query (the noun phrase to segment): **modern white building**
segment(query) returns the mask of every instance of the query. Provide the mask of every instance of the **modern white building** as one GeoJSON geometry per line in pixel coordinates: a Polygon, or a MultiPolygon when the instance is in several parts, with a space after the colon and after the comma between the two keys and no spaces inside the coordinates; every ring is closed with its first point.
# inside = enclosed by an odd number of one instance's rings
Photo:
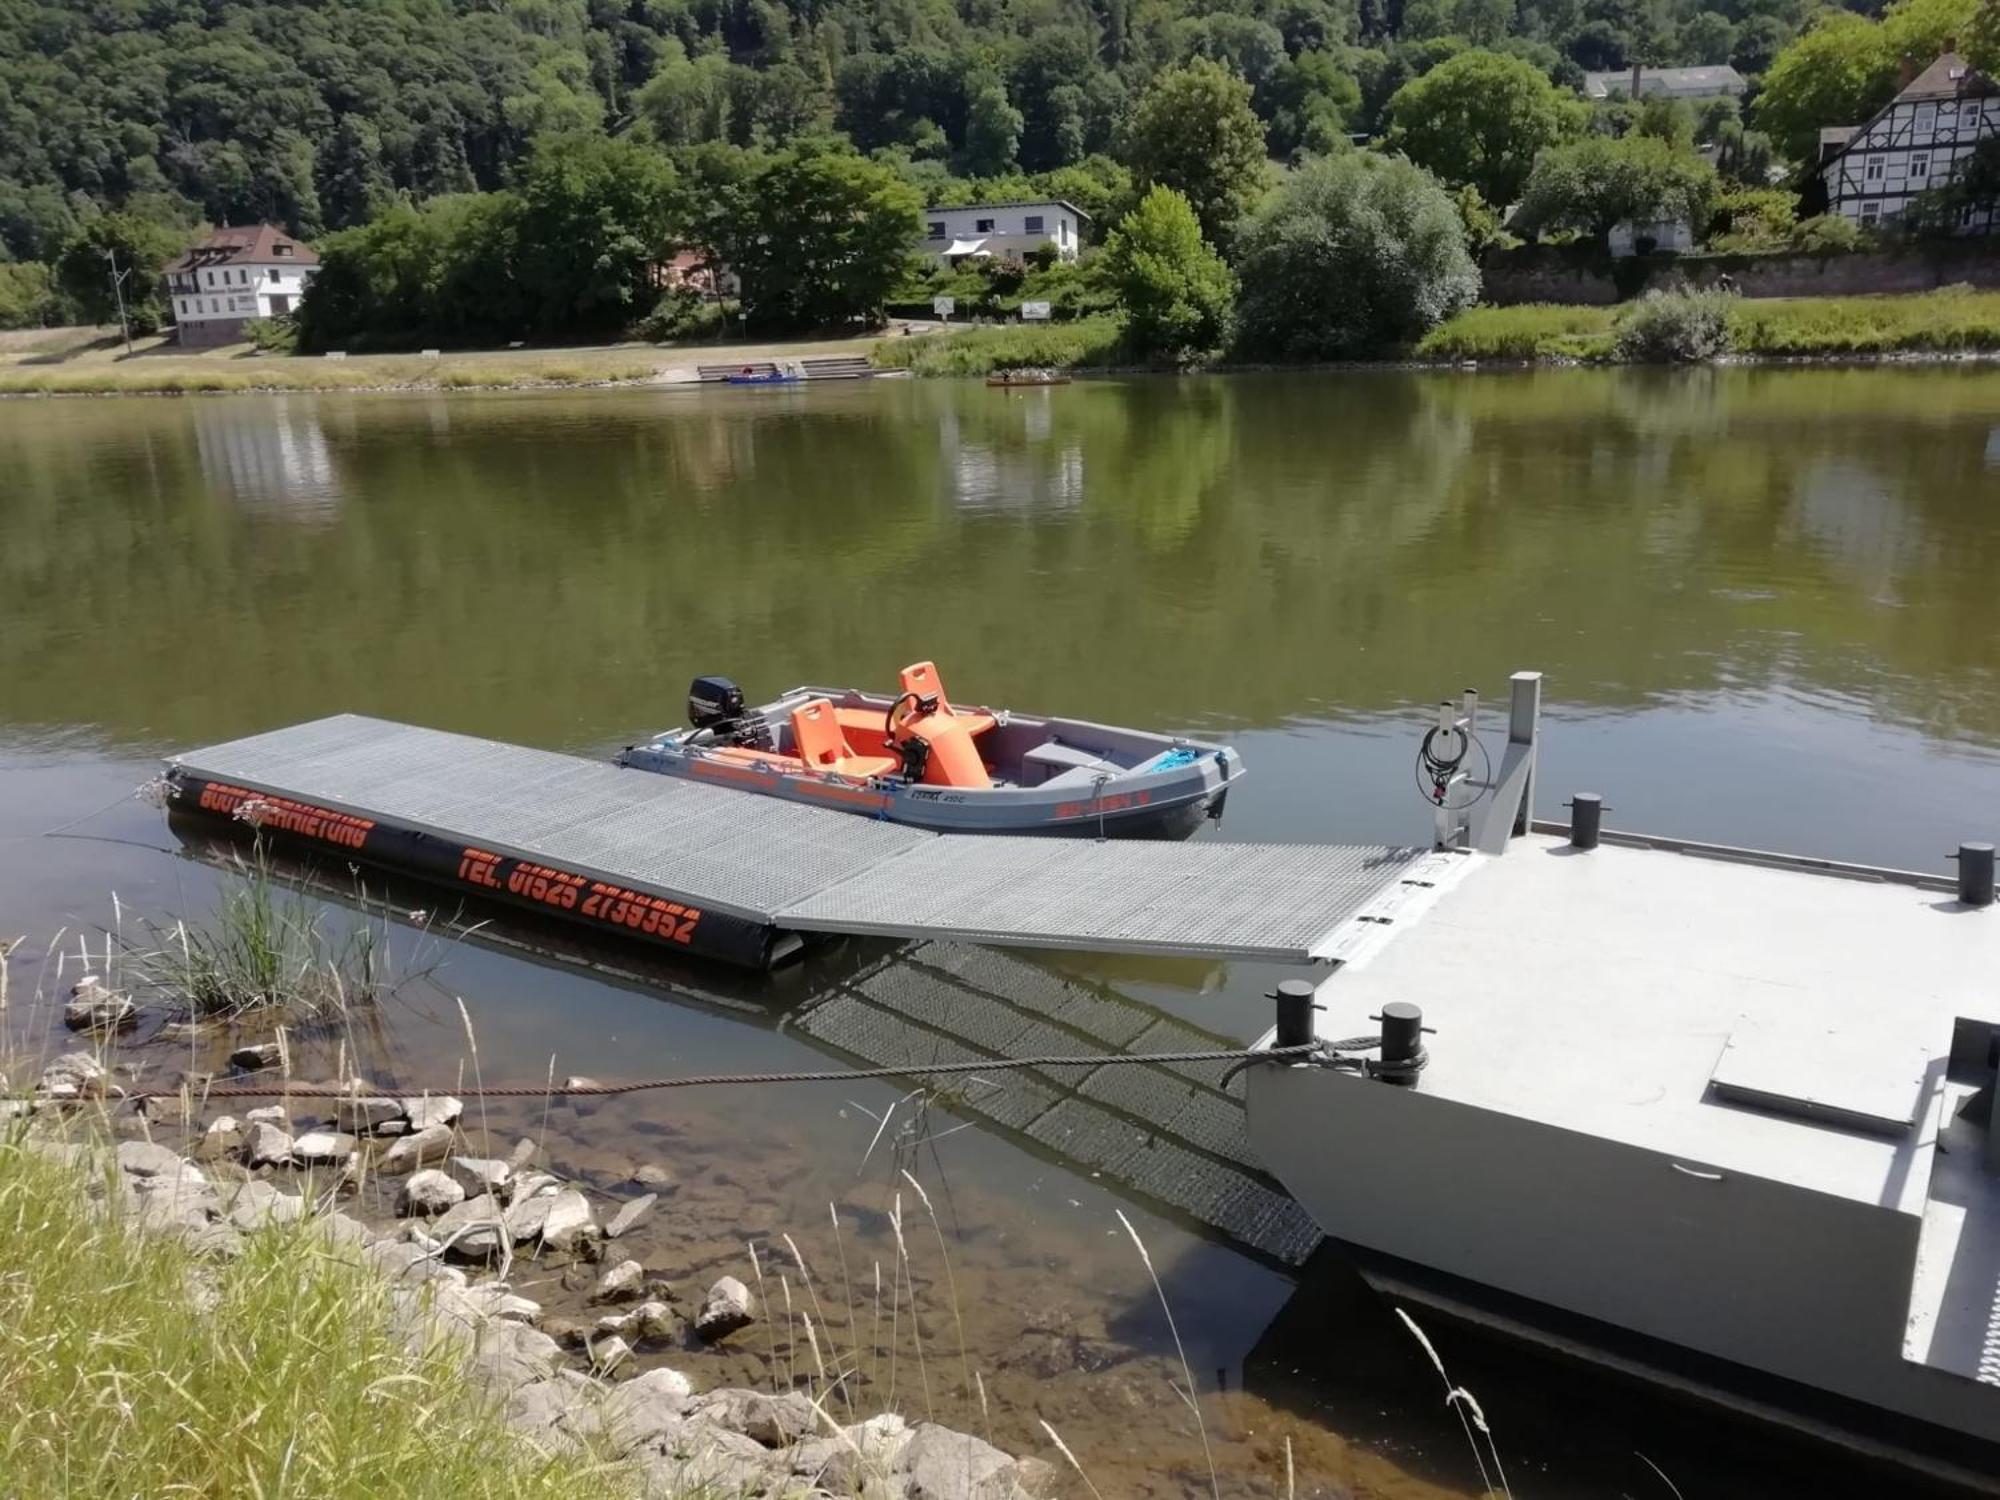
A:
{"type": "Polygon", "coordinates": [[[1733,66],[1723,65],[1670,68],[1644,68],[1636,64],[1628,70],[1585,73],[1584,97],[1596,102],[1616,99],[1637,100],[1648,98],[1689,99],[1742,96],[1746,81],[1733,66]]]}
{"type": "MultiPolygon", "coordinates": [[[[1860,127],[1831,127],[1821,132],[1821,173],[1828,193],[1828,210],[1866,227],[1900,217],[1920,194],[1944,186],[1976,145],[2000,134],[2000,85],[1970,67],[1955,51],[1949,50],[1909,81],[1886,107],[1860,127]]],[[[1984,235],[1995,230],[1997,214],[1989,206],[1961,210],[1958,232],[1984,235]]]]}
{"type": "Polygon", "coordinates": [[[294,312],[319,265],[315,251],[271,226],[260,225],[237,228],[224,227],[168,265],[164,272],[182,345],[213,345],[241,339],[244,322],[254,318],[270,318],[294,312]]]}
{"type": "Polygon", "coordinates": [[[925,213],[925,237],[918,247],[920,253],[939,261],[955,264],[968,259],[1020,259],[1044,244],[1054,245],[1060,260],[1075,260],[1081,247],[1081,231],[1089,216],[1064,200],[1004,202],[928,208],[925,213]]]}

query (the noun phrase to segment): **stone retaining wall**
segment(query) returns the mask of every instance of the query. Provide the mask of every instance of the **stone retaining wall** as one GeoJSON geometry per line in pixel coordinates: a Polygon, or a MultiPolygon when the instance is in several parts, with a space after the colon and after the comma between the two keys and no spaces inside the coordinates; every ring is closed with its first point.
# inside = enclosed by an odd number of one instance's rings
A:
{"type": "Polygon", "coordinates": [[[1982,288],[2000,287],[2000,248],[1980,243],[1949,243],[1844,255],[1702,255],[1632,257],[1614,261],[1596,251],[1565,247],[1528,246],[1490,253],[1482,262],[1482,301],[1501,306],[1535,303],[1606,305],[1633,298],[1650,289],[1712,285],[1726,273],[1744,297],[1769,298],[1917,292],[1960,283],[1982,288]]]}

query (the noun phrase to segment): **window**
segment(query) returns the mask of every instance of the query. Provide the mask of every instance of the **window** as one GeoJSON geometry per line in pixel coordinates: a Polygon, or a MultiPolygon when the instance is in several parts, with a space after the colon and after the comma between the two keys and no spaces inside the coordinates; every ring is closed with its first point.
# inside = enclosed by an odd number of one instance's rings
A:
{"type": "MultiPolygon", "coordinates": [[[[946,221],[928,221],[928,239],[946,239],[946,221]]],[[[272,273],[275,280],[277,273],[275,268],[272,273]]]]}
{"type": "Polygon", "coordinates": [[[1058,219],[1058,239],[1060,244],[1067,245],[1069,241],[1069,225],[1067,219],[1058,219]]]}
{"type": "Polygon", "coordinates": [[[989,234],[995,232],[995,220],[988,218],[975,220],[975,233],[989,234]]]}
{"type": "Polygon", "coordinates": [[[289,258],[293,252],[293,248],[291,244],[284,242],[276,242],[274,246],[274,253],[279,257],[289,258]]]}
{"type": "Polygon", "coordinates": [[[213,270],[203,271],[204,285],[212,288],[215,284],[215,274],[213,270]]]}
{"type": "Polygon", "coordinates": [[[1044,233],[1044,215],[1031,215],[1026,217],[1025,224],[1025,233],[1033,235],[1044,233]]]}
{"type": "Polygon", "coordinates": [[[278,268],[273,267],[269,269],[268,278],[271,282],[275,283],[281,281],[281,273],[278,268]]]}
{"type": "Polygon", "coordinates": [[[1862,204],[1860,208],[1860,222],[1865,225],[1876,223],[1880,219],[1880,203],[1870,201],[1862,204]]]}
{"type": "Polygon", "coordinates": [[[1918,185],[1927,182],[1930,170],[1930,153],[1925,150],[1911,153],[1908,164],[1908,175],[1912,183],[1918,185]]]}
{"type": "Polygon", "coordinates": [[[1928,132],[1934,129],[1936,121],[1936,105],[1929,103],[1917,105],[1915,112],[1915,128],[1920,132],[1928,132]]]}
{"type": "Polygon", "coordinates": [[[1885,172],[1885,157],[1880,155],[1872,155],[1866,158],[1864,175],[1867,182],[1878,182],[1883,179],[1885,172]]]}

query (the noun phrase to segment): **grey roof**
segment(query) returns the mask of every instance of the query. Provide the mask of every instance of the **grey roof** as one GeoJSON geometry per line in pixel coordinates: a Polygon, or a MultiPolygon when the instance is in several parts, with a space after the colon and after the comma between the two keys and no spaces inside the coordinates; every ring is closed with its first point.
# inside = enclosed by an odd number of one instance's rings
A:
{"type": "Polygon", "coordinates": [[[1895,103],[1916,102],[2000,93],[2000,87],[1968,64],[1964,58],[1954,51],[1944,52],[1896,95],[1895,103]]]}
{"type": "Polygon", "coordinates": [[[1044,199],[1014,200],[927,206],[925,213],[930,214],[975,210],[1041,207],[1058,207],[1066,210],[1085,220],[1090,220],[1090,215],[1066,200],[1048,198],[1044,199]]]}
{"type": "MultiPolygon", "coordinates": [[[[1742,92],[1746,81],[1734,67],[1726,65],[1670,68],[1645,68],[1640,70],[1640,93],[1673,96],[1696,96],[1742,92]]],[[[1586,73],[1584,92],[1587,97],[1601,99],[1619,92],[1630,98],[1632,92],[1632,69],[1586,73]]]]}

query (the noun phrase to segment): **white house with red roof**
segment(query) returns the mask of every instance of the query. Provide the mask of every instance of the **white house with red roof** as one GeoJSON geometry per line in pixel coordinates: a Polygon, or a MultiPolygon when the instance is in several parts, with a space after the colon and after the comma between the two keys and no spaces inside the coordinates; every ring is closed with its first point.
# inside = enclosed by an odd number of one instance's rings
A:
{"type": "MultiPolygon", "coordinates": [[[[1893,100],[1865,124],[1855,127],[1829,127],[1822,130],[1820,172],[1827,188],[1829,211],[1868,227],[1901,217],[1918,195],[1944,186],[1978,145],[2000,135],[2000,86],[1973,68],[1947,42],[1947,50],[1919,74],[1909,78],[1893,100]]],[[[1988,206],[1967,206],[1960,210],[1957,231],[1966,234],[1987,234],[2000,227],[2000,215],[1988,206]]]]}
{"type": "Polygon", "coordinates": [[[163,269],[182,345],[212,345],[240,340],[245,321],[256,318],[270,318],[295,311],[319,263],[312,248],[266,224],[239,228],[223,227],[163,269]]]}

